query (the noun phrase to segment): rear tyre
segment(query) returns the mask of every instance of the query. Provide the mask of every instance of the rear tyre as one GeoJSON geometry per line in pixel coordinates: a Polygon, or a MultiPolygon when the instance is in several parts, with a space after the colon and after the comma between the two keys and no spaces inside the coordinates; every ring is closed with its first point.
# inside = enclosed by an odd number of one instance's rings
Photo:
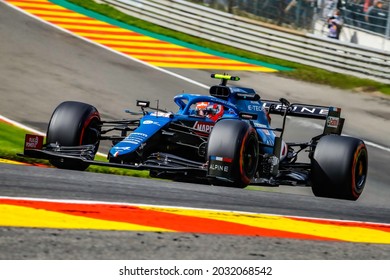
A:
{"type": "Polygon", "coordinates": [[[209,137],[207,150],[209,165],[208,174],[212,179],[210,180],[213,184],[239,188],[243,188],[250,184],[257,170],[259,151],[259,145],[256,130],[247,123],[239,120],[231,119],[223,119],[216,123],[209,137]]]}
{"type": "MultiPolygon", "coordinates": [[[[67,101],[60,104],[55,110],[52,115],[48,126],[46,143],[57,143],[61,146],[75,146],[91,144],[95,145],[94,156],[98,150],[100,134],[100,115],[96,108],[91,105],[79,102],[71,101],[67,101]]],[[[89,164],[83,162],[78,160],[64,159],[54,159],[49,162],[56,167],[61,169],[82,170],[88,168],[89,164]]]]}
{"type": "Polygon", "coordinates": [[[312,169],[311,175],[312,189],[315,196],[351,200],[357,200],[360,196],[364,188],[367,176],[368,166],[368,155],[366,147],[363,141],[356,138],[333,135],[328,135],[321,138],[315,149],[311,163],[312,169]]]}

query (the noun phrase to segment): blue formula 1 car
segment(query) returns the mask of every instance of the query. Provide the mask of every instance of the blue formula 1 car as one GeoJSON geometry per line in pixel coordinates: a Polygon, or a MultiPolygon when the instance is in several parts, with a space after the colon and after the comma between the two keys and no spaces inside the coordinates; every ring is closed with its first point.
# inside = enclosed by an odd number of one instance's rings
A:
{"type": "Polygon", "coordinates": [[[134,118],[135,113],[129,112],[133,118],[113,121],[102,121],[99,112],[94,106],[80,102],[70,101],[61,103],[52,114],[47,130],[46,145],[39,136],[27,135],[23,155],[32,157],[48,159],[52,165],[59,168],[77,170],[84,170],[91,164],[150,171],[150,176],[161,178],[243,188],[250,184],[256,184],[273,186],[284,185],[299,185],[310,186],[315,196],[354,200],[358,199],[362,192],[366,181],[368,165],[368,157],[366,147],[362,140],[341,135],[344,119],[340,117],[341,108],[302,104],[290,104],[284,97],[276,101],[264,100],[252,89],[227,85],[228,81],[238,81],[238,77],[226,75],[212,74],[213,78],[221,79],[221,83],[210,88],[210,96],[184,93],[173,97],[179,111],[174,113],[150,107],[150,101],[137,101],[140,111],[140,117],[134,118]],[[283,137],[287,116],[292,116],[325,120],[323,134],[315,136],[307,142],[298,143],[285,141],[283,137]],[[93,160],[100,144],[105,139],[113,143],[107,155],[107,162],[93,160]],[[270,114],[280,114],[283,121],[281,127],[273,128],[270,124],[270,114]],[[300,163],[297,156],[302,152],[306,152],[308,160],[300,163]]]}

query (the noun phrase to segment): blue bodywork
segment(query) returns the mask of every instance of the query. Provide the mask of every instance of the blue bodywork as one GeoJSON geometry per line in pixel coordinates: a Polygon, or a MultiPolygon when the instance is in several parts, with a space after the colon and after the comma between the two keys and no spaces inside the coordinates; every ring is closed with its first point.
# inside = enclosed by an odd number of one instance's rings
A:
{"type": "Polygon", "coordinates": [[[200,117],[195,115],[195,111],[192,109],[194,104],[201,102],[210,102],[224,106],[224,112],[223,119],[228,118],[241,119],[240,114],[249,114],[258,116],[249,120],[257,131],[260,141],[265,144],[264,152],[272,154],[275,137],[274,131],[270,130],[270,125],[268,121],[267,114],[262,102],[258,98],[254,98],[256,94],[253,89],[237,87],[226,87],[230,93],[228,97],[224,98],[186,93],[178,95],[174,97],[174,102],[178,105],[179,109],[176,113],[168,113],[159,111],[151,112],[145,112],[144,116],[140,119],[140,124],[131,134],[111,148],[109,152],[109,158],[119,157],[136,152],[139,149],[150,139],[156,134],[173,122],[187,121],[192,122],[201,121],[205,123],[210,122],[212,125],[215,122],[206,117],[200,117]]]}

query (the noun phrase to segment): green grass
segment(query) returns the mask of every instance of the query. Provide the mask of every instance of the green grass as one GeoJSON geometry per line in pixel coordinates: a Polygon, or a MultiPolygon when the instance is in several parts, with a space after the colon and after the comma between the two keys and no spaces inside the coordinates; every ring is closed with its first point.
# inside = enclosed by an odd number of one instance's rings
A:
{"type": "MultiPolygon", "coordinates": [[[[33,164],[41,164],[51,166],[47,160],[37,159],[27,157],[23,157],[16,155],[19,153],[23,153],[25,134],[29,132],[22,129],[16,127],[10,124],[0,121],[0,158],[33,164]]],[[[113,174],[145,178],[150,176],[148,171],[141,171],[125,169],[107,167],[97,166],[90,166],[86,171],[101,173],[113,174]]],[[[107,161],[105,157],[97,155],[95,159],[101,161],[107,161]]]]}
{"type": "Polygon", "coordinates": [[[6,159],[29,163],[41,163],[45,164],[47,161],[33,159],[17,156],[17,153],[23,153],[24,141],[26,131],[22,129],[17,128],[9,124],[0,121],[0,157],[6,159]]]}
{"type": "Polygon", "coordinates": [[[22,130],[4,122],[0,122],[0,150],[4,149],[6,147],[11,152],[15,153],[21,149],[23,148],[26,131],[22,130]]]}
{"type": "Polygon", "coordinates": [[[100,14],[124,23],[144,30],[162,35],[188,43],[213,50],[240,57],[264,62],[294,69],[294,71],[281,71],[276,74],[285,77],[314,83],[327,85],[342,89],[355,90],[373,92],[375,91],[390,95],[390,84],[384,84],[368,79],[363,79],[348,75],[333,72],[296,63],[278,59],[242,50],[225,45],[202,39],[153,24],[125,14],[106,4],[99,4],[91,0],[68,0],[66,1],[77,5],[86,9],[100,14]]]}

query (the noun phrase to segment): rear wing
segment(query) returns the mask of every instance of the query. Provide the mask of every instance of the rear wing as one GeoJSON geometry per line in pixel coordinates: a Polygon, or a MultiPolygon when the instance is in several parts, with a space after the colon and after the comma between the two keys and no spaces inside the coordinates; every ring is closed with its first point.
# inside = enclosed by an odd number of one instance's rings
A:
{"type": "Polygon", "coordinates": [[[269,114],[275,114],[284,115],[287,108],[287,116],[302,117],[302,118],[319,119],[326,120],[323,133],[326,134],[336,134],[340,135],[342,131],[345,119],[341,117],[341,108],[329,106],[313,105],[309,104],[293,103],[288,106],[288,107],[281,102],[273,100],[261,100],[263,103],[263,108],[267,110],[269,114]]]}

